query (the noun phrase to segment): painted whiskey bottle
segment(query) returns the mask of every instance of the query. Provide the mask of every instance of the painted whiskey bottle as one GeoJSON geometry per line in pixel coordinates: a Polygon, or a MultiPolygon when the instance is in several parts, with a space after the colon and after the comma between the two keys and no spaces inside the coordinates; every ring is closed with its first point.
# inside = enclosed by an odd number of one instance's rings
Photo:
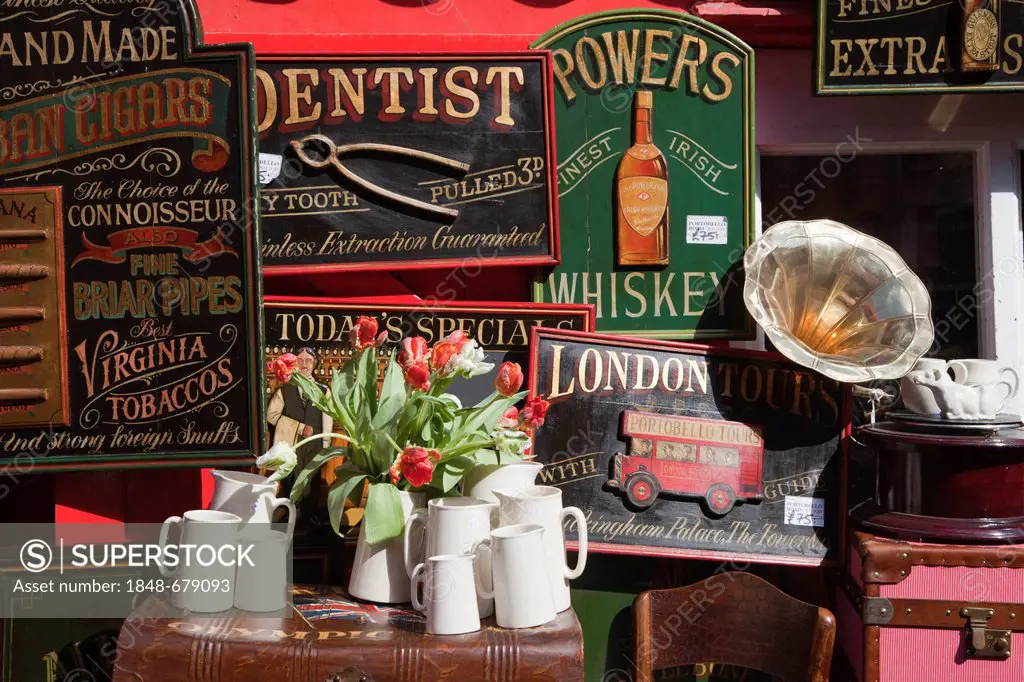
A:
{"type": "Polygon", "coordinates": [[[652,127],[652,111],[653,97],[651,91],[636,91],[633,103],[633,134],[632,145],[623,155],[616,172],[615,186],[616,210],[616,257],[618,265],[627,267],[667,265],[669,260],[668,168],[664,154],[653,144],[652,127]]]}

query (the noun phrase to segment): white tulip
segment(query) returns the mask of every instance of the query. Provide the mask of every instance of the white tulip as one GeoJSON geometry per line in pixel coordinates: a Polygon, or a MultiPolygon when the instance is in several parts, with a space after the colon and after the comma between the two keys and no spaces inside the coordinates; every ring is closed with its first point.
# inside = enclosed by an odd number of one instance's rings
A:
{"type": "Polygon", "coordinates": [[[276,471],[268,480],[272,482],[284,479],[294,470],[299,460],[293,448],[287,442],[279,441],[273,445],[271,449],[256,460],[256,466],[262,469],[271,469],[276,471]]]}

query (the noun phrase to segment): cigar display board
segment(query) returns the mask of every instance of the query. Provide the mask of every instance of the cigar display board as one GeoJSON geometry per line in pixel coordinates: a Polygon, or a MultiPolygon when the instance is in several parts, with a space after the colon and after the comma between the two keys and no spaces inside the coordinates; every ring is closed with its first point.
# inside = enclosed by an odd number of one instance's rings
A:
{"type": "MultiPolygon", "coordinates": [[[[534,331],[530,381],[531,394],[551,401],[546,420],[536,433],[534,451],[545,467],[537,480],[561,488],[565,505],[579,507],[586,517],[590,551],[814,566],[838,561],[845,524],[846,437],[849,423],[849,388],[770,353],[731,350],[659,341],[635,341],[606,335],[544,329],[534,331]]],[[[567,539],[574,542],[580,535],[572,523],[566,525],[567,539]]]]}
{"type": "Polygon", "coordinates": [[[1002,0],[963,0],[959,2],[942,2],[935,0],[880,2],[861,0],[818,0],[818,26],[815,49],[815,87],[819,95],[942,93],[986,91],[1019,91],[1024,89],[1024,4],[1002,0]]]}
{"type": "Polygon", "coordinates": [[[256,73],[263,235],[262,254],[266,275],[323,270],[372,270],[453,267],[463,263],[512,265],[549,264],[557,261],[550,76],[546,53],[509,54],[326,57],[262,57],[256,73]]]}
{"type": "MultiPolygon", "coordinates": [[[[359,316],[369,316],[378,320],[380,331],[387,331],[387,340],[382,349],[381,360],[397,349],[403,337],[422,336],[430,346],[455,331],[460,330],[479,342],[485,353],[486,361],[497,366],[506,361],[519,362],[525,374],[528,370],[530,337],[533,326],[584,331],[593,330],[593,310],[590,306],[550,305],[499,302],[483,303],[403,304],[358,302],[350,303],[340,300],[305,298],[267,297],[264,305],[266,356],[268,362],[286,352],[297,353],[303,348],[309,348],[317,354],[312,378],[329,387],[333,372],[351,357],[350,333],[359,316]]],[[[465,406],[475,404],[493,392],[495,371],[458,382],[453,388],[465,406]]],[[[273,377],[267,376],[269,396],[278,388],[273,377]]]]}
{"type": "Polygon", "coordinates": [[[259,450],[262,418],[260,346],[258,256],[254,206],[256,186],[251,47],[245,46],[202,47],[196,10],[190,0],[83,0],[72,3],[17,3],[0,14],[0,466],[15,465],[20,472],[76,468],[205,465],[248,459],[259,450]]]}
{"type": "Polygon", "coordinates": [[[753,235],[753,124],[754,60],[752,48],[718,27],[676,10],[613,10],[589,15],[556,27],[530,45],[552,51],[557,149],[559,220],[563,248],[560,265],[541,274],[534,288],[535,301],[594,304],[598,332],[654,338],[683,339],[751,339],[756,330],[742,303],[742,256],[753,235]]]}

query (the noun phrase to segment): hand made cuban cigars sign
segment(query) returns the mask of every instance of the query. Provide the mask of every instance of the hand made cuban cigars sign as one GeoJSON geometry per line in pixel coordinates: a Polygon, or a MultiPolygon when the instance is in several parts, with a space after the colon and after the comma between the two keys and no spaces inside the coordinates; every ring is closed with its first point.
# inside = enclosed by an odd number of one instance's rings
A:
{"type": "MultiPolygon", "coordinates": [[[[849,421],[847,390],[835,381],[793,365],[777,355],[654,341],[634,341],[603,335],[537,329],[531,352],[531,393],[551,401],[546,420],[535,436],[535,453],[545,466],[538,480],[562,488],[565,504],[580,507],[587,519],[590,549],[615,553],[744,559],[762,562],[815,565],[838,558],[843,522],[844,433],[849,421]]],[[[571,519],[565,529],[570,540],[578,536],[571,519]]]]}
{"type": "Polygon", "coordinates": [[[264,240],[261,253],[269,275],[296,269],[367,269],[445,267],[473,259],[511,264],[555,263],[557,251],[551,158],[550,81],[546,54],[523,53],[510,55],[263,58],[256,73],[264,240]]]}
{"type": "Polygon", "coordinates": [[[250,341],[259,338],[257,260],[254,215],[252,60],[248,46],[202,47],[196,10],[190,2],[123,0],[34,3],[0,0],[0,367],[6,392],[0,391],[0,462],[32,461],[31,468],[215,463],[253,455],[259,448],[262,403],[257,389],[261,366],[250,341]]]}
{"type": "Polygon", "coordinates": [[[923,92],[949,93],[994,90],[1011,91],[1024,89],[1024,4],[1004,0],[964,0],[960,2],[946,2],[938,0],[819,0],[815,54],[816,90],[818,94],[865,94],[923,92]]]}
{"type": "Polygon", "coordinates": [[[537,281],[534,300],[594,304],[598,331],[661,338],[753,338],[754,328],[742,305],[742,275],[735,272],[753,232],[753,51],[733,36],[692,16],[668,10],[621,10],[586,16],[553,29],[532,44],[534,48],[551,50],[555,84],[560,230],[563,246],[560,265],[537,281]]]}

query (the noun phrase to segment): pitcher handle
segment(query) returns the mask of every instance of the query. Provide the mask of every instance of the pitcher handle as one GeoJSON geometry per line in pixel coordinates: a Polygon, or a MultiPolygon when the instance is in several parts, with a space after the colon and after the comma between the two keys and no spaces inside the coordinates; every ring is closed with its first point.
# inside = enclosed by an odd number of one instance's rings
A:
{"type": "Polygon", "coordinates": [[[1004,379],[1002,383],[1006,384],[1010,390],[1007,396],[1006,401],[1016,396],[1019,389],[1020,379],[1018,372],[1014,369],[1010,367],[1004,367],[1001,371],[1001,375],[1009,373],[1012,377],[1012,383],[1004,379]]]}
{"type": "MultiPolygon", "coordinates": [[[[161,556],[165,556],[165,548],[169,533],[171,527],[176,525],[182,527],[179,532],[183,532],[183,518],[179,516],[171,516],[164,521],[160,531],[158,543],[161,551],[161,556]]],[[[166,578],[174,578],[176,573],[168,568],[163,560],[158,563],[158,568],[162,576],[166,578]]]]}
{"type": "Polygon", "coordinates": [[[477,586],[477,594],[480,599],[494,599],[493,568],[490,576],[491,589],[487,590],[485,580],[484,582],[485,575],[481,573],[484,563],[480,558],[480,552],[482,548],[486,548],[491,560],[488,564],[493,567],[493,553],[492,540],[489,536],[482,539],[478,542],[474,551],[476,558],[474,562],[474,569],[477,586]]]}
{"type": "Polygon", "coordinates": [[[953,360],[948,363],[949,371],[952,373],[954,382],[960,384],[964,384],[967,378],[968,374],[966,366],[960,360],[953,360]]]}
{"type": "Polygon", "coordinates": [[[572,516],[576,520],[578,531],[578,551],[577,564],[574,569],[570,569],[566,562],[565,576],[567,579],[572,580],[579,578],[585,569],[588,552],[588,536],[587,532],[586,519],[582,511],[576,507],[564,507],[561,512],[560,520],[563,524],[566,516],[572,516]]]}
{"type": "Polygon", "coordinates": [[[288,516],[286,533],[289,543],[292,539],[297,518],[297,513],[295,505],[287,498],[276,498],[271,503],[270,510],[270,518],[272,521],[274,511],[279,508],[285,508],[288,512],[288,516]]]}
{"type": "Polygon", "coordinates": [[[411,547],[412,529],[416,523],[422,523],[426,529],[427,517],[427,512],[422,509],[416,509],[410,515],[406,522],[403,543],[403,555],[407,574],[411,579],[420,558],[411,556],[411,547]]]}
{"type": "Polygon", "coordinates": [[[427,566],[426,563],[420,563],[411,571],[410,583],[411,601],[415,610],[421,612],[425,612],[425,605],[418,599],[419,585],[424,579],[424,574],[427,566]]]}

